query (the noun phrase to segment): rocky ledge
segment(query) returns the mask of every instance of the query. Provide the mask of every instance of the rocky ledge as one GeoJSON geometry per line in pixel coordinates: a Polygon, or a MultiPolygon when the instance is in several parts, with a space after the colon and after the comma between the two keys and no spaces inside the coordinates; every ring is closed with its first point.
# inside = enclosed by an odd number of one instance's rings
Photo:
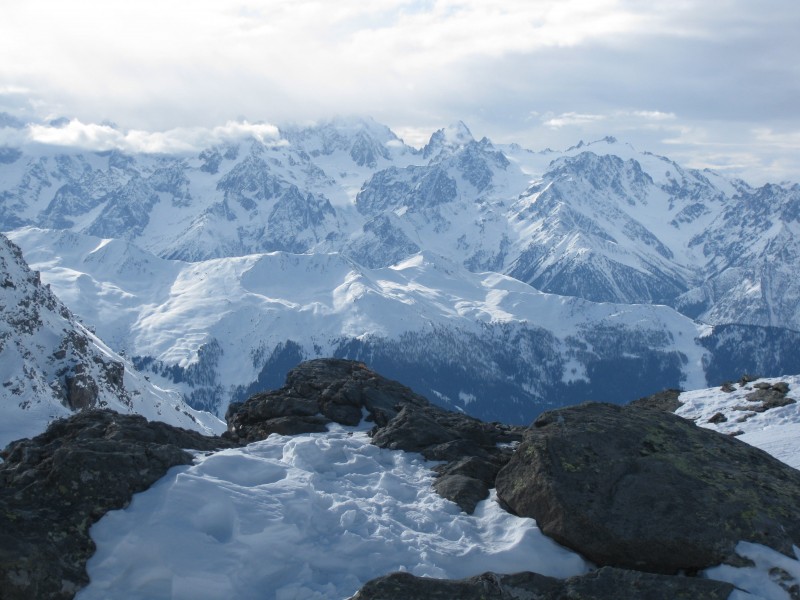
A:
{"type": "Polygon", "coordinates": [[[157,422],[149,422],[139,415],[123,415],[107,410],[86,410],[66,419],[54,422],[43,435],[11,443],[1,452],[0,477],[0,596],[3,600],[68,599],[89,582],[84,566],[96,549],[89,535],[89,527],[109,511],[125,507],[135,493],[145,490],[164,475],[170,467],[192,463],[192,455],[184,449],[208,451],[232,445],[228,440],[206,437],[198,433],[157,422]]]}

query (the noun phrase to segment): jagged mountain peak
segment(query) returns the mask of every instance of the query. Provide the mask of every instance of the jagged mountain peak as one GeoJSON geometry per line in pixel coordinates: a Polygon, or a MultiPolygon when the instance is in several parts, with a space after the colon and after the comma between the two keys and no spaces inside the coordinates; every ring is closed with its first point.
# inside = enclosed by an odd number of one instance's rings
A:
{"type": "MultiPolygon", "coordinates": [[[[0,161],[0,230],[34,224],[126,240],[162,258],[180,258],[194,265],[170,261],[170,268],[130,255],[131,262],[140,265],[135,281],[162,281],[151,302],[165,310],[152,315],[137,298],[142,292],[112,272],[125,247],[109,243],[96,253],[97,239],[75,266],[62,296],[66,301],[85,293],[84,311],[105,311],[99,319],[89,312],[87,322],[130,320],[129,308],[143,306],[137,340],[143,357],[164,363],[150,373],[170,373],[201,344],[223,338],[230,318],[211,336],[195,321],[174,323],[178,335],[169,354],[153,342],[167,327],[166,312],[189,306],[177,290],[191,289],[213,257],[234,268],[253,253],[280,251],[316,257],[324,253],[339,253],[369,271],[406,265],[371,282],[354,267],[330,284],[341,303],[330,304],[331,289],[314,301],[275,303],[274,289],[263,295],[242,319],[255,327],[273,309],[299,320],[279,329],[281,337],[261,338],[248,356],[228,345],[217,360],[245,372],[236,383],[249,386],[276,347],[283,343],[281,360],[295,359],[293,341],[311,356],[318,347],[344,352],[342,348],[374,349],[365,333],[375,322],[409,320],[434,295],[415,297],[396,291],[410,284],[387,276],[413,272],[406,261],[436,254],[471,272],[515,277],[527,288],[620,304],[664,302],[711,323],[744,322],[797,329],[797,255],[796,185],[767,186],[758,190],[710,172],[684,168],[667,158],[637,151],[625,142],[606,138],[564,152],[534,153],[513,145],[493,145],[486,137],[477,141],[462,123],[433,134],[427,157],[405,148],[391,131],[369,119],[341,118],[284,131],[287,144],[259,146],[255,156],[246,140],[189,157],[84,152],[83,156],[40,148],[0,161]],[[298,339],[297,331],[319,331],[323,313],[342,311],[351,298],[363,312],[384,295],[407,299],[375,318],[353,313],[346,328],[333,328],[344,341],[298,339]],[[187,274],[174,294],[170,295],[178,272],[187,274]]],[[[133,348],[132,327],[118,327],[118,339],[102,333],[115,348],[133,348]]],[[[41,270],[60,277],[67,272],[59,262],[31,258],[41,270]]],[[[211,406],[222,394],[212,381],[195,406],[211,406]]],[[[431,268],[430,291],[445,288],[444,268],[431,268]]],[[[287,275],[290,285],[317,285],[320,275],[287,275]]],[[[213,297],[222,314],[235,292],[213,297]]],[[[277,270],[263,270],[263,281],[274,281],[277,270]]],[[[226,280],[218,285],[225,292],[239,284],[226,280]]],[[[400,335],[400,327],[369,330],[400,335]]],[[[54,245],[50,235],[32,244],[54,245]]],[[[530,323],[550,325],[535,314],[530,323]]],[[[456,399],[462,390],[455,389],[445,394],[456,399]]],[[[401,342],[417,345],[412,335],[401,342]]],[[[464,289],[476,284],[469,277],[464,289]]]]}
{"type": "Polygon", "coordinates": [[[576,144],[567,148],[566,153],[577,151],[582,151],[592,146],[598,147],[603,146],[611,146],[624,145],[633,148],[630,144],[622,143],[614,136],[609,135],[602,138],[588,142],[581,140],[576,144]]]}
{"type": "Polygon", "coordinates": [[[435,158],[446,151],[451,152],[462,148],[475,141],[473,136],[466,124],[461,121],[457,121],[449,126],[439,129],[432,134],[428,144],[423,148],[422,152],[425,159],[435,158]]]}
{"type": "Polygon", "coordinates": [[[420,152],[406,145],[392,130],[369,117],[337,117],[330,120],[304,125],[288,125],[281,128],[282,135],[289,143],[290,147],[313,160],[319,160],[325,170],[332,169],[345,176],[354,166],[364,169],[375,170],[382,166],[387,166],[402,156],[414,156],[420,152]]]}
{"type": "Polygon", "coordinates": [[[470,130],[464,122],[460,120],[452,124],[442,130],[444,134],[444,139],[449,143],[453,145],[464,145],[475,140],[470,130]]]}
{"type": "Polygon", "coordinates": [[[622,178],[629,180],[632,185],[639,187],[653,184],[652,178],[642,170],[641,164],[632,158],[624,159],[614,154],[599,154],[589,151],[585,151],[571,156],[565,156],[553,162],[547,174],[548,178],[555,180],[566,178],[578,178],[584,181],[591,187],[597,189],[609,189],[622,195],[632,191],[623,187],[622,178]]]}

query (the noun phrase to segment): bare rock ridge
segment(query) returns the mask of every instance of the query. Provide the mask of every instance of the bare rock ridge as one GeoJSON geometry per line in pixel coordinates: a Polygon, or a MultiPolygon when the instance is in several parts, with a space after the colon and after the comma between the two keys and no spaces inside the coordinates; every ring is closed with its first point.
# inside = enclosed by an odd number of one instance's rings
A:
{"type": "Polygon", "coordinates": [[[487,573],[467,579],[455,581],[433,579],[414,576],[408,573],[396,573],[375,579],[366,584],[351,600],[451,600],[455,598],[462,600],[519,600],[523,599],[562,600],[617,600],[623,598],[634,598],[638,600],[658,600],[688,598],[695,600],[725,600],[735,588],[731,584],[705,579],[669,576],[605,567],[591,573],[562,580],[528,572],[506,575],[487,573]]]}

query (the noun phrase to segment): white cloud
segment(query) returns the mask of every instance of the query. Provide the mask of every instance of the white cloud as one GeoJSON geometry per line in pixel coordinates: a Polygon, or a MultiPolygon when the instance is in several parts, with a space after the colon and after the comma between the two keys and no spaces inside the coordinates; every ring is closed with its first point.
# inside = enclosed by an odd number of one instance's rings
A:
{"type": "Polygon", "coordinates": [[[673,121],[678,117],[673,113],[667,113],[659,111],[647,111],[642,110],[638,111],[634,111],[630,114],[636,117],[640,117],[646,120],[659,122],[666,121],[673,121]]]}
{"type": "Polygon", "coordinates": [[[544,122],[545,126],[556,129],[568,126],[581,126],[605,120],[607,116],[595,114],[584,114],[572,112],[568,112],[560,115],[547,118],[544,122]]]}
{"type": "Polygon", "coordinates": [[[230,121],[224,125],[208,129],[202,127],[173,129],[162,132],[150,132],[142,130],[122,131],[110,125],[87,123],[74,119],[65,124],[55,126],[39,124],[29,124],[23,129],[0,128],[0,145],[20,146],[27,144],[41,144],[97,151],[118,150],[129,152],[158,153],[191,153],[222,142],[253,138],[263,143],[277,145],[286,144],[281,138],[276,126],[268,124],[254,124],[243,121],[230,121]]]}
{"type": "Polygon", "coordinates": [[[17,85],[11,84],[0,84],[0,96],[13,95],[27,95],[31,93],[31,89],[17,85]]]}
{"type": "Polygon", "coordinates": [[[757,141],[761,144],[782,149],[800,152],[800,130],[792,131],[786,131],[778,133],[768,128],[757,128],[752,131],[757,141]]]}

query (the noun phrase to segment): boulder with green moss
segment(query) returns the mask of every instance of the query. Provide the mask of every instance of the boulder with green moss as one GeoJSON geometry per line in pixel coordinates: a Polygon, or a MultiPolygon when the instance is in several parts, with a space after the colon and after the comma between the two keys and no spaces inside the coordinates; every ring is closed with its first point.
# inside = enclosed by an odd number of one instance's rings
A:
{"type": "Polygon", "coordinates": [[[742,540],[763,544],[792,557],[792,544],[800,545],[800,473],[762,451],[735,439],[700,427],[672,414],[629,406],[591,403],[543,413],[531,427],[510,462],[500,472],[496,481],[498,497],[515,514],[534,518],[544,533],[597,564],[661,573],[690,572],[725,562],[737,563],[734,547],[742,540]]]}

